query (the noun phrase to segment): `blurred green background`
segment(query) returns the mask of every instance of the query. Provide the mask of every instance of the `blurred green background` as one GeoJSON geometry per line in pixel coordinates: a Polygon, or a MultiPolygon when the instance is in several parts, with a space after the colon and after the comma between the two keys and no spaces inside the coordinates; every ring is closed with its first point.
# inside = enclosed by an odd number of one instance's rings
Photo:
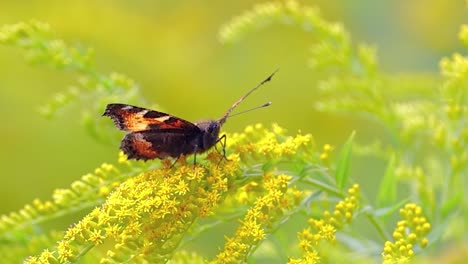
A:
{"type": "MultiPolygon", "coordinates": [[[[275,26],[248,36],[238,43],[223,46],[217,39],[220,27],[232,18],[262,1],[73,1],[0,1],[0,25],[35,19],[49,23],[56,36],[70,44],[77,44],[93,48],[99,71],[104,73],[115,72],[123,73],[137,81],[147,102],[157,104],[170,113],[191,121],[206,118],[218,118],[241,95],[277,68],[282,68],[272,82],[251,96],[240,108],[243,109],[269,101],[273,102],[272,107],[230,119],[223,129],[230,132],[241,131],[246,125],[261,122],[266,124],[277,122],[293,133],[300,129],[305,133],[312,133],[319,144],[329,143],[338,147],[356,129],[358,141],[365,141],[377,137],[384,137],[383,131],[371,121],[315,112],[313,103],[320,99],[316,94],[314,73],[306,65],[310,56],[309,47],[314,40],[302,31],[284,26],[275,26]]],[[[36,111],[55,94],[77,83],[76,75],[47,67],[33,67],[24,61],[22,52],[15,48],[0,46],[0,113],[2,117],[0,133],[0,163],[2,170],[0,190],[0,214],[18,209],[35,198],[48,199],[54,189],[68,186],[74,180],[105,162],[113,163],[117,156],[119,141],[113,146],[104,146],[88,136],[80,124],[80,116],[72,107],[53,120],[46,120],[36,111]]],[[[427,0],[399,1],[393,0],[382,1],[362,0],[348,1],[318,0],[299,3],[319,7],[328,21],[342,21],[356,42],[366,42],[377,46],[381,66],[387,73],[421,75],[438,72],[438,59],[459,49],[457,38],[458,27],[468,17],[464,1],[427,0]]],[[[382,164],[377,163],[369,170],[382,170],[382,164]]]]}

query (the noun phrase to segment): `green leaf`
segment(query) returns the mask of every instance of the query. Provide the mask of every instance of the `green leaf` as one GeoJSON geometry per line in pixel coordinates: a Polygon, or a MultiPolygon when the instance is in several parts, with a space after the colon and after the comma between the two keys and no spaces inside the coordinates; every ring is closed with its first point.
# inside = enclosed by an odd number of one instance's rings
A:
{"type": "Polygon", "coordinates": [[[449,199],[442,204],[441,213],[441,215],[445,218],[451,213],[452,213],[458,209],[459,209],[458,205],[459,206],[463,198],[463,194],[459,193],[455,193],[454,196],[449,199]]]}
{"type": "Polygon", "coordinates": [[[397,181],[395,173],[395,156],[393,153],[390,157],[385,173],[382,179],[377,197],[377,201],[376,203],[378,207],[383,207],[392,204],[396,201],[396,187],[397,181]]]}
{"type": "Polygon", "coordinates": [[[336,181],[338,189],[341,191],[343,191],[348,180],[349,174],[350,160],[353,142],[355,134],[354,130],[344,145],[343,148],[340,153],[338,163],[337,170],[335,176],[336,181]]]}

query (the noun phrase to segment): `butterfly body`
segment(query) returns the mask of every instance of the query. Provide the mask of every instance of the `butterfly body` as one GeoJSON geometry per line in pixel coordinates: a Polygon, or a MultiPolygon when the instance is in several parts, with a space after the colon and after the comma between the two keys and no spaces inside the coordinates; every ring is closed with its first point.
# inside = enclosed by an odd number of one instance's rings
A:
{"type": "MultiPolygon", "coordinates": [[[[251,93],[264,83],[270,80],[274,73],[247,93],[232,105],[220,119],[204,121],[196,123],[192,123],[183,119],[161,112],[132,105],[116,103],[112,104],[108,104],[103,115],[111,118],[114,122],[115,126],[121,130],[128,132],[121,142],[120,149],[126,154],[129,159],[146,160],[157,159],[164,159],[170,157],[177,158],[183,155],[202,153],[208,150],[221,140],[219,136],[220,129],[226,120],[230,115],[231,111],[251,93]]],[[[268,106],[271,103],[267,103],[260,107],[268,106]]]]}

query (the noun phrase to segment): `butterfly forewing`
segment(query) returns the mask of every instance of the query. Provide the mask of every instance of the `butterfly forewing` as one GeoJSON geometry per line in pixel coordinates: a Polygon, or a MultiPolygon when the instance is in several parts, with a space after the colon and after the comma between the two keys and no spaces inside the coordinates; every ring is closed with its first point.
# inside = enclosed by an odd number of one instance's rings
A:
{"type": "Polygon", "coordinates": [[[130,132],[134,132],[150,130],[168,130],[172,129],[177,130],[184,130],[197,131],[199,130],[197,126],[190,122],[170,115],[162,112],[130,105],[122,104],[108,104],[103,115],[111,118],[119,129],[130,132]]]}

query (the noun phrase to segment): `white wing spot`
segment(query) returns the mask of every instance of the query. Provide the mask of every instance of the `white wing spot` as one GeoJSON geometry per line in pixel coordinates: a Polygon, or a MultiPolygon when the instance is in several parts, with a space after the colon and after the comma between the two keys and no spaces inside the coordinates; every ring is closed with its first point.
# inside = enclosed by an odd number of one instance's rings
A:
{"type": "Polygon", "coordinates": [[[167,116],[158,117],[160,118],[156,118],[154,119],[160,122],[163,122],[171,118],[171,116],[165,115],[167,116]]]}

